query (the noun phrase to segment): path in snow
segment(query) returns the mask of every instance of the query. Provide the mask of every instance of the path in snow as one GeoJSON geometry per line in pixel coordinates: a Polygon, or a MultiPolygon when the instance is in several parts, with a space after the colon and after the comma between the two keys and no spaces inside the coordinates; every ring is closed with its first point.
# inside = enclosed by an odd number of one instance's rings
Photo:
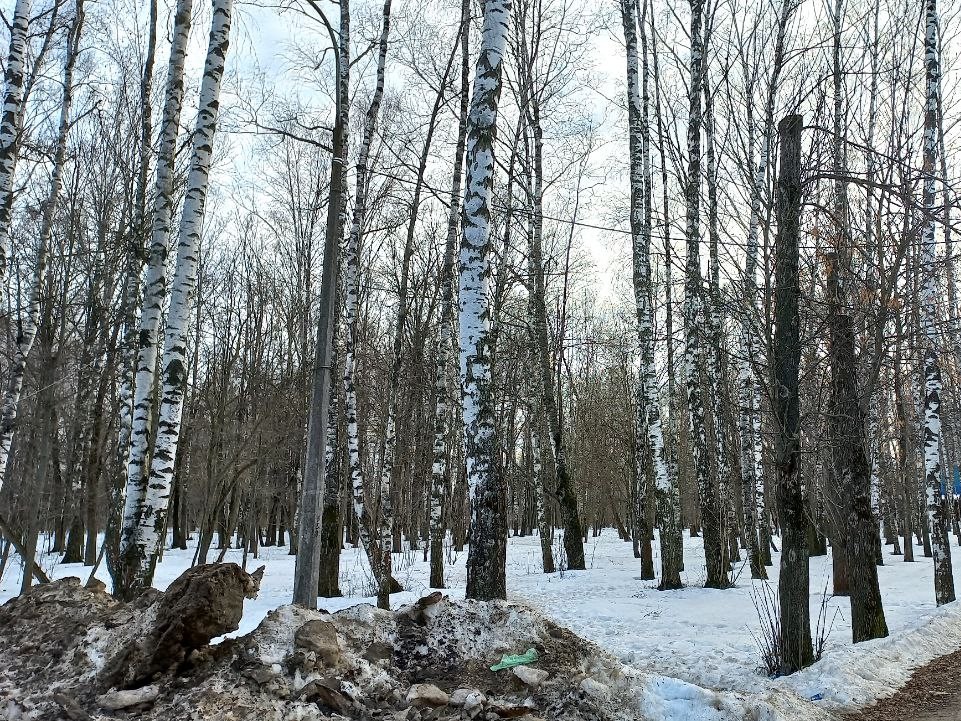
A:
{"type": "MultiPolygon", "coordinates": [[[[540,546],[537,537],[511,538],[508,549],[508,594],[512,600],[528,603],[635,667],[680,681],[665,679],[663,692],[692,707],[705,702],[690,684],[754,699],[758,694],[789,693],[827,709],[859,706],[901,687],[914,669],[934,658],[961,647],[961,607],[956,603],[936,610],[933,598],[932,564],[917,547],[915,563],[905,565],[900,556],[885,555],[885,565],[878,570],[891,637],[851,646],[848,598],[824,598],[823,589],[830,591],[830,557],[811,558],[811,618],[817,619],[823,603],[830,632],[823,661],[789,678],[769,680],[759,670],[759,658],[754,637],[760,627],[751,594],[757,592],[744,562],[738,567],[737,588],[721,591],[701,588],[704,578],[701,538],[685,538],[686,589],[667,592],[656,591],[656,581],[639,581],[639,561],[633,557],[631,546],[609,529],[586,543],[587,571],[544,574],[540,571],[540,546]]],[[[294,560],[286,548],[262,548],[259,559],[246,558],[247,569],[267,565],[260,596],[247,605],[238,635],[252,631],[271,609],[291,602],[294,560]]],[[[341,588],[348,598],[321,599],[321,606],[331,611],[373,600],[371,574],[361,551],[346,549],[342,555],[341,588]]],[[[419,550],[394,555],[395,575],[407,590],[391,597],[395,608],[428,592],[429,567],[419,550]]],[[[154,583],[162,590],[190,564],[194,548],[184,551],[167,549],[154,583]]],[[[462,597],[466,578],[466,554],[448,550],[447,580],[451,597],[462,597]]],[[[19,565],[11,563],[0,583],[0,603],[18,593],[19,565]]],[[[46,554],[42,564],[55,577],[87,574],[81,565],[56,565],[56,558],[46,554]]],[[[231,548],[224,560],[243,563],[243,551],[231,548]]],[[[775,554],[770,583],[775,589],[779,556],[775,554]]],[[[110,583],[104,568],[97,575],[110,583]]],[[[554,553],[562,550],[558,536],[554,553]]],[[[703,718],[678,714],[674,718],[703,718]]],[[[955,575],[961,588],[961,573],[955,575]]]]}
{"type": "MultiPolygon", "coordinates": [[[[946,707],[940,710],[913,717],[916,721],[961,721],[961,698],[955,696],[946,707]]],[[[904,719],[910,717],[901,716],[897,719],[904,719]]]]}
{"type": "Polygon", "coordinates": [[[847,721],[961,721],[961,650],[940,657],[916,670],[906,684],[892,696],[847,717],[847,721]]]}

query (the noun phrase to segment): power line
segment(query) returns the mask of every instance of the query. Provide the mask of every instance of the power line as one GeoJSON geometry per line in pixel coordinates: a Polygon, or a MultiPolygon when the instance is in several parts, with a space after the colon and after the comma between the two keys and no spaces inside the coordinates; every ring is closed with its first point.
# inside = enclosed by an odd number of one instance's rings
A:
{"type": "MultiPolygon", "coordinates": [[[[541,213],[542,219],[583,228],[628,236],[632,234],[630,230],[622,228],[602,225],[580,221],[569,218],[561,218],[541,213]]],[[[414,180],[379,170],[370,169],[367,173],[391,179],[405,185],[412,186],[417,185],[414,180]]],[[[493,207],[505,213],[531,215],[534,211],[518,206],[510,206],[492,202],[493,207]]],[[[421,184],[438,199],[444,206],[449,208],[449,204],[442,199],[444,192],[438,190],[425,181],[421,184]]],[[[728,237],[718,242],[721,245],[745,249],[749,246],[746,242],[737,241],[728,237]]],[[[683,238],[683,234],[669,235],[652,231],[651,237],[662,241],[683,238]]],[[[828,246],[820,245],[799,245],[799,249],[815,251],[828,246]]],[[[913,241],[907,244],[913,247],[921,247],[922,241],[913,241]]],[[[946,245],[946,241],[935,239],[935,245],[946,245]]],[[[658,250],[653,250],[654,254],[659,255],[658,250]]]]}

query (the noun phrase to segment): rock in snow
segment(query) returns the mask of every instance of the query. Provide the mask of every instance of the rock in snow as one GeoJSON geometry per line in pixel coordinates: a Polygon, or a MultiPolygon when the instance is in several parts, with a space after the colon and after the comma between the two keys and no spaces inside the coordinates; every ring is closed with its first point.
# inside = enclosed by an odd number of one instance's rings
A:
{"type": "Polygon", "coordinates": [[[159,696],[159,688],[153,684],[136,689],[128,690],[114,690],[96,698],[97,702],[101,708],[111,711],[126,709],[152,702],[159,696]]]}
{"type": "Polygon", "coordinates": [[[513,668],[513,674],[525,684],[528,686],[536,688],[546,681],[550,674],[546,671],[524,665],[520,665],[513,668]]]}
{"type": "Polygon", "coordinates": [[[589,696],[597,700],[606,700],[610,695],[610,687],[589,677],[585,677],[581,682],[579,686],[582,691],[589,696]]]}
{"type": "Polygon", "coordinates": [[[324,666],[331,667],[338,665],[341,657],[336,628],[331,622],[320,620],[311,620],[301,626],[295,633],[295,646],[314,653],[324,666]]]}
{"type": "Polygon", "coordinates": [[[469,711],[483,705],[486,701],[485,695],[477,689],[463,688],[458,688],[453,691],[450,697],[450,704],[453,706],[462,707],[469,711]]]}
{"type": "Polygon", "coordinates": [[[448,704],[450,699],[447,693],[443,691],[435,685],[427,683],[421,683],[411,686],[406,695],[406,700],[416,706],[444,706],[448,704]]]}

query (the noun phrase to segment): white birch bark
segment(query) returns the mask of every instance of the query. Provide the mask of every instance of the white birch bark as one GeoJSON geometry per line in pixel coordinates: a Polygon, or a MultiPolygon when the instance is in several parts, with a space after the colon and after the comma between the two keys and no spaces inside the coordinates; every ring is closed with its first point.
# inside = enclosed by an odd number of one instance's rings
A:
{"type": "Polygon", "coordinates": [[[54,216],[61,194],[74,90],[73,76],[79,49],[79,42],[84,20],[84,0],[76,0],[74,17],[68,34],[63,76],[63,90],[48,193],[43,203],[33,281],[26,305],[21,311],[15,326],[13,356],[0,410],[0,489],[3,484],[12,442],[17,426],[18,409],[28,358],[39,329],[42,298],[46,282],[48,258],[53,229],[54,216]]]}
{"type": "MultiPolygon", "coordinates": [[[[654,313],[652,301],[650,249],[652,220],[652,177],[650,147],[650,134],[647,111],[646,41],[644,45],[644,72],[639,71],[636,23],[633,0],[621,0],[621,14],[626,46],[627,64],[627,90],[629,129],[630,181],[633,276],[640,361],[640,368],[637,395],[638,414],[636,425],[638,447],[648,446],[653,463],[661,548],[661,589],[680,588],[680,550],[674,547],[678,520],[673,503],[673,487],[675,482],[665,449],[656,376],[653,333],[654,313]]],[[[637,463],[635,485],[642,489],[644,471],[637,463]]],[[[644,38],[646,17],[640,20],[641,33],[644,38]]],[[[645,2],[642,14],[646,14],[647,6],[645,2]]]]}
{"type": "Polygon", "coordinates": [[[175,14],[165,93],[165,101],[161,123],[151,220],[150,242],[142,295],[143,303],[139,327],[136,366],[133,387],[133,406],[129,432],[121,427],[121,434],[129,436],[129,447],[121,450],[125,458],[126,472],[119,550],[122,558],[131,553],[131,557],[123,562],[123,571],[114,581],[114,589],[122,593],[131,584],[133,571],[139,564],[133,556],[137,552],[131,545],[140,522],[145,491],[147,454],[151,432],[158,349],[158,338],[162,310],[166,297],[167,258],[172,227],[174,168],[184,90],[184,69],[191,19],[193,0],[178,0],[175,14]]]}
{"type": "Polygon", "coordinates": [[[450,392],[448,377],[453,341],[454,273],[455,273],[464,155],[466,145],[469,81],[470,0],[462,0],[460,33],[461,53],[460,107],[458,131],[447,221],[447,232],[443,265],[440,276],[441,290],[440,326],[438,334],[436,354],[434,432],[429,522],[431,551],[431,587],[440,588],[444,586],[442,545],[444,540],[443,508],[445,492],[449,485],[447,463],[447,443],[450,415],[450,392]]]}
{"type": "Polygon", "coordinates": [[[491,198],[495,171],[494,152],[501,78],[512,5],[511,0],[487,0],[484,5],[482,34],[468,124],[463,229],[460,251],[459,296],[460,369],[465,443],[466,474],[472,505],[472,536],[468,557],[467,598],[488,600],[506,595],[505,567],[506,547],[499,511],[501,487],[498,477],[490,351],[491,333],[491,254],[490,232],[491,198]]]}
{"type": "Polygon", "coordinates": [[[706,320],[700,262],[700,234],[701,134],[702,117],[703,53],[702,27],[704,7],[703,0],[690,0],[691,13],[690,34],[691,40],[689,98],[689,115],[687,135],[688,157],[688,175],[685,189],[687,252],[684,309],[684,326],[685,338],[684,357],[685,375],[692,442],[691,450],[700,497],[707,574],[706,587],[725,588],[729,586],[728,565],[725,558],[720,501],[716,484],[712,481],[708,466],[708,446],[705,424],[705,408],[702,382],[706,373],[706,353],[700,336],[706,320]]]}
{"type": "Polygon", "coordinates": [[[10,28],[11,32],[5,71],[5,87],[2,111],[0,115],[0,284],[5,284],[9,270],[11,251],[10,247],[13,197],[13,184],[20,147],[20,133],[22,128],[25,57],[32,0],[17,0],[10,28]]]}
{"type": "Polygon", "coordinates": [[[163,547],[166,521],[181,426],[182,412],[187,385],[188,337],[196,298],[200,245],[218,115],[221,86],[229,40],[233,0],[214,0],[211,28],[199,98],[199,108],[191,146],[191,159],[178,237],[176,264],[171,286],[169,307],[166,320],[160,382],[162,387],[157,422],[157,432],[142,506],[133,541],[138,550],[139,561],[134,583],[143,587],[150,585],[157,559],[163,547]]]}
{"type": "Polygon", "coordinates": [[[391,0],[387,0],[383,7],[383,22],[379,45],[376,86],[365,117],[362,139],[356,166],[356,184],[352,221],[344,256],[345,268],[345,355],[344,390],[349,471],[352,491],[354,512],[357,519],[359,532],[378,586],[378,602],[383,606],[387,603],[391,574],[391,536],[389,522],[391,512],[389,487],[379,486],[378,517],[373,519],[365,499],[363,473],[361,464],[355,381],[356,360],[355,339],[359,298],[361,238],[366,220],[370,147],[373,140],[384,90],[386,57],[390,22],[391,0]]]}
{"type": "Polygon", "coordinates": [[[937,348],[939,338],[936,313],[937,298],[935,261],[936,253],[935,224],[935,168],[938,146],[938,126],[937,117],[941,87],[941,70],[937,0],[925,0],[925,43],[926,93],[923,145],[923,194],[924,222],[920,252],[922,279],[920,291],[921,315],[924,348],[923,375],[924,380],[922,441],[925,479],[926,513],[930,531],[933,560],[936,603],[941,605],[955,600],[951,554],[940,489],[942,428],[941,417],[941,403],[942,383],[937,348]]]}
{"type": "MultiPolygon", "coordinates": [[[[660,79],[656,30],[654,24],[654,13],[650,11],[647,15],[651,34],[651,66],[654,84],[654,110],[657,126],[658,147],[661,184],[661,213],[663,233],[663,258],[665,314],[665,352],[667,379],[667,436],[672,439],[676,437],[679,430],[675,370],[674,349],[673,262],[667,156],[665,149],[665,125],[661,107],[660,79]]],[[[680,511],[681,507],[677,456],[677,452],[672,443],[665,449],[671,483],[670,512],[673,516],[674,536],[672,540],[672,546],[676,554],[676,567],[683,571],[683,540],[680,511]]]]}
{"type": "Polygon", "coordinates": [[[117,438],[115,449],[117,464],[111,480],[106,539],[106,562],[112,578],[118,577],[118,554],[125,508],[127,471],[127,465],[133,421],[135,376],[138,353],[141,281],[145,256],[143,244],[149,234],[151,217],[147,205],[147,189],[149,182],[149,164],[152,151],[152,115],[150,101],[152,90],[157,37],[158,0],[151,0],[148,43],[140,89],[141,117],[139,158],[140,166],[135,204],[139,225],[127,254],[123,291],[123,323],[119,365],[118,400],[119,412],[117,438]]]}

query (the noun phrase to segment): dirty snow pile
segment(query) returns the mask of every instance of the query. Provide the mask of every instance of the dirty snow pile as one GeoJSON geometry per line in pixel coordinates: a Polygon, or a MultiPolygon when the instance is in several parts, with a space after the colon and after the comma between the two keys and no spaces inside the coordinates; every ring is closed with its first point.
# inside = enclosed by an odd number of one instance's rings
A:
{"type": "Polygon", "coordinates": [[[100,587],[87,588],[72,578],[37,587],[0,608],[0,647],[7,649],[0,664],[0,716],[11,720],[71,718],[80,721],[104,715],[169,721],[185,719],[255,719],[259,721],[320,721],[330,719],[393,719],[410,721],[519,718],[524,720],[621,721],[641,718],[642,675],[528,607],[506,602],[453,601],[437,592],[392,612],[362,604],[333,614],[287,606],[269,612],[253,633],[208,646],[213,634],[236,628],[241,614],[234,612],[235,602],[254,593],[258,577],[230,564],[191,568],[164,593],[149,593],[129,605],[117,602],[100,587]],[[509,658],[524,647],[526,665],[509,658]],[[495,672],[490,665],[504,655],[508,662],[495,672]]]}
{"type": "MultiPolygon", "coordinates": [[[[761,589],[741,563],[734,588],[723,591],[704,589],[701,538],[685,538],[685,589],[659,593],[655,582],[639,580],[639,565],[630,547],[609,528],[586,542],[587,571],[540,572],[540,545],[538,537],[511,537],[508,546],[508,591],[510,600],[536,609],[551,620],[595,644],[625,665],[625,675],[635,679],[633,710],[637,718],[707,721],[735,719],[826,719],[831,711],[852,709],[892,692],[906,681],[915,667],[961,646],[961,610],[956,603],[935,609],[931,563],[917,546],[915,564],[886,553],[879,574],[890,638],[851,646],[848,598],[831,598],[831,556],[811,558],[811,620],[823,614],[830,629],[823,659],[806,671],[787,678],[769,679],[762,674],[755,638],[759,624],[752,596],[761,589]]],[[[289,603],[292,594],[294,559],[285,547],[260,548],[256,559],[239,549],[225,549],[225,560],[266,567],[258,599],[246,603],[236,636],[252,632],[270,611],[289,603]]],[[[342,554],[340,585],[345,597],[320,601],[329,612],[372,601],[372,578],[362,551],[348,547],[342,554]]],[[[430,593],[429,570],[419,550],[394,555],[394,574],[407,591],[391,597],[395,609],[430,593]]],[[[162,590],[189,567],[195,548],[185,550],[167,549],[154,583],[162,590]]],[[[447,548],[445,573],[451,599],[462,599],[466,577],[466,553],[447,548]]],[[[0,602],[17,595],[20,568],[12,562],[0,583],[0,602]]],[[[57,565],[57,554],[47,554],[42,565],[55,577],[90,573],[80,565],[57,565]]],[[[779,557],[775,552],[769,583],[776,588],[779,557]]],[[[555,540],[555,557],[563,569],[561,538],[555,540]]],[[[524,652],[528,647],[521,643],[509,652],[524,652]]],[[[97,576],[110,583],[103,568],[97,576]]]]}

